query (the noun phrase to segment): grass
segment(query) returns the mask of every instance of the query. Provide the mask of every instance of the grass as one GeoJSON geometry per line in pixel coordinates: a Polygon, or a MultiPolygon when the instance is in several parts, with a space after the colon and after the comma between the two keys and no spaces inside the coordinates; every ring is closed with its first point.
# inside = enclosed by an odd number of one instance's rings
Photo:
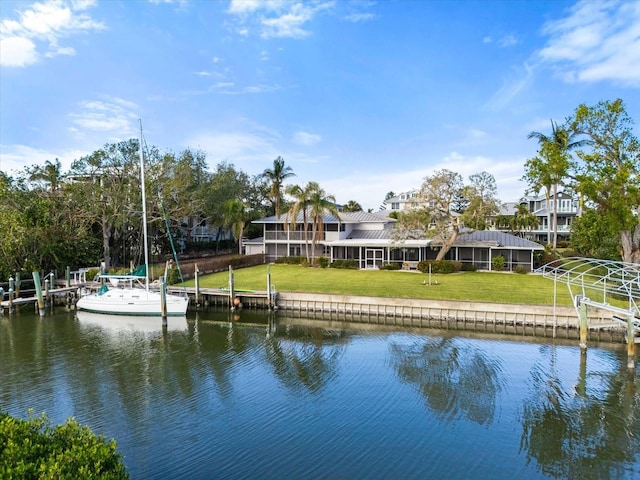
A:
{"type": "MultiPolygon", "coordinates": [[[[274,264],[269,266],[272,285],[279,291],[377,296],[382,297],[452,300],[544,305],[554,305],[554,282],[537,274],[522,274],[491,272],[465,272],[453,274],[432,274],[430,286],[428,274],[404,271],[352,270],[309,268],[293,265],[274,264]]],[[[258,290],[266,290],[267,265],[234,270],[234,285],[235,289],[258,290]]],[[[201,288],[226,288],[228,284],[228,271],[200,277],[201,288]]],[[[572,305],[572,300],[566,285],[557,284],[556,305],[572,305]]],[[[194,280],[185,282],[185,286],[194,286],[194,280]]]]}

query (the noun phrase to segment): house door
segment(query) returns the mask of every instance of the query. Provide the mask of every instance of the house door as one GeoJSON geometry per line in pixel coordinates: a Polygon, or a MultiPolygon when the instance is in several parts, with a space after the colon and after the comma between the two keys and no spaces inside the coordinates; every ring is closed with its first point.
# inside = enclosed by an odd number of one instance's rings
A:
{"type": "Polygon", "coordinates": [[[377,268],[383,264],[384,254],[384,249],[379,249],[367,248],[365,252],[365,268],[369,269],[372,268],[377,268]]]}

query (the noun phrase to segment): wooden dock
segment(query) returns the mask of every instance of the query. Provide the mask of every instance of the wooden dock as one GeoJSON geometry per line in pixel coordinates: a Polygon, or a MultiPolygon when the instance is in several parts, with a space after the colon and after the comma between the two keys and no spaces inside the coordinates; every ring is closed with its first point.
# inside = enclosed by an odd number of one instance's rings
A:
{"type": "MultiPolygon", "coordinates": [[[[73,305],[78,300],[82,285],[75,285],[67,287],[60,287],[51,289],[42,292],[43,298],[45,305],[50,306],[57,300],[64,299],[64,303],[68,305],[73,305]]],[[[33,304],[37,309],[38,301],[37,296],[29,296],[27,297],[23,297],[11,298],[0,301],[0,314],[4,314],[6,310],[11,314],[17,306],[33,304]]],[[[4,296],[6,297],[9,295],[5,292],[4,296]]]]}
{"type": "Polygon", "coordinates": [[[208,288],[182,287],[175,287],[169,286],[166,293],[175,294],[186,293],[190,299],[190,306],[195,307],[206,306],[227,306],[231,308],[253,308],[272,309],[276,307],[277,295],[275,291],[270,292],[266,291],[245,290],[241,290],[222,288],[208,288]]]}

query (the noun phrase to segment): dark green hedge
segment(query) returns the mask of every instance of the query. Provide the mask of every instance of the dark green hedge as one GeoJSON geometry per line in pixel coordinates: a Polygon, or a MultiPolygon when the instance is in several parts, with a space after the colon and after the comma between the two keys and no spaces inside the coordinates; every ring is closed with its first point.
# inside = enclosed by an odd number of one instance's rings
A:
{"type": "Polygon", "coordinates": [[[417,267],[420,272],[425,273],[429,273],[429,267],[431,264],[431,273],[444,274],[458,272],[462,269],[462,263],[460,262],[448,260],[428,260],[419,262],[417,267]]]}
{"type": "Polygon", "coordinates": [[[47,417],[43,414],[39,417],[30,417],[26,420],[21,420],[0,412],[0,478],[6,480],[21,479],[36,479],[40,480],[51,479],[89,478],[99,480],[117,480],[129,478],[114,440],[105,441],[104,436],[94,434],[89,427],[80,425],[73,418],[67,420],[65,424],[52,427],[47,417]]]}

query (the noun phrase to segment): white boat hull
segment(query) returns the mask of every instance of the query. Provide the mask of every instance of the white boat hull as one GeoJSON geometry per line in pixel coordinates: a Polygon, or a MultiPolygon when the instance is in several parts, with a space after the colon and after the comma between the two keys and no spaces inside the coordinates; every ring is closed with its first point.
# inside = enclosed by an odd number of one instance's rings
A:
{"type": "Polygon", "coordinates": [[[108,315],[83,311],[78,311],[75,316],[81,324],[88,326],[97,326],[108,332],[115,334],[141,332],[152,334],[163,331],[165,327],[169,331],[185,331],[189,328],[186,316],[173,316],[167,320],[166,327],[163,326],[163,322],[160,317],[156,316],[108,315]]]}
{"type": "MultiPolygon", "coordinates": [[[[137,288],[112,288],[105,292],[92,294],[81,297],[75,306],[78,310],[97,313],[116,315],[151,316],[161,316],[161,293],[137,288]]],[[[189,298],[166,294],[166,307],[168,316],[184,316],[187,310],[189,298]]]]}

